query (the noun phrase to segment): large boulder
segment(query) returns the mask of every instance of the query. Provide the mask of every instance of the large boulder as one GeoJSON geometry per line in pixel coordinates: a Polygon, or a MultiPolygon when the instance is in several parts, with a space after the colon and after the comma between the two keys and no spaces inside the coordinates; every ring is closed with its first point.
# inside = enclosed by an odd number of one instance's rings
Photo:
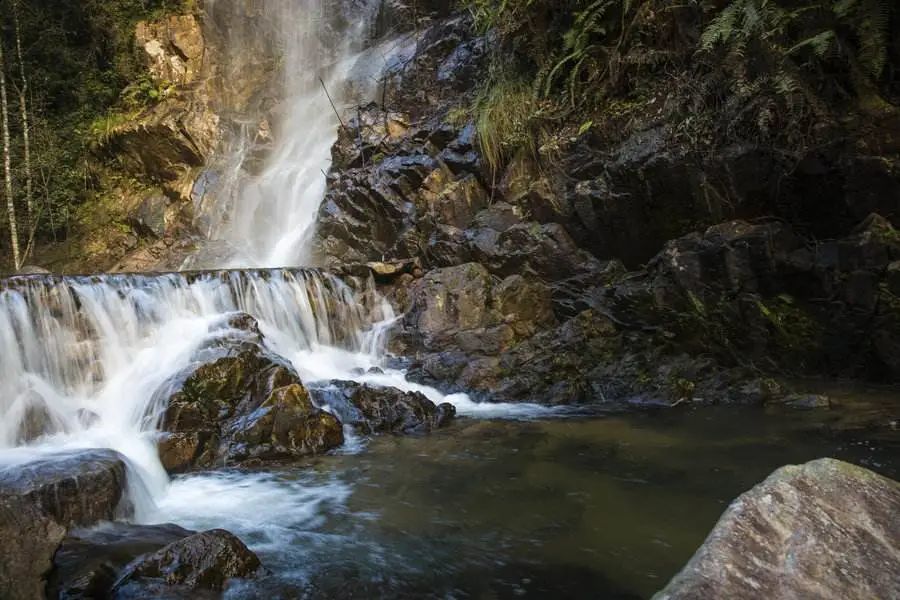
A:
{"type": "Polygon", "coordinates": [[[153,553],[138,558],[125,568],[116,584],[116,593],[123,596],[134,595],[139,591],[151,591],[157,586],[176,586],[193,590],[220,590],[224,588],[228,580],[236,578],[251,578],[261,574],[262,568],[258,557],[251,551],[234,535],[224,530],[212,530],[189,536],[174,542],[153,553]]]}
{"type": "Polygon", "coordinates": [[[291,458],[324,452],[343,443],[342,426],[336,418],[313,405],[296,372],[288,362],[266,349],[255,320],[247,314],[235,314],[227,322],[229,330],[212,344],[199,352],[194,363],[166,384],[158,393],[168,399],[160,440],[160,455],[164,465],[170,472],[184,471],[193,467],[208,467],[215,464],[291,458]]]}
{"type": "Polygon", "coordinates": [[[27,464],[9,467],[0,471],[0,538],[4,542],[0,551],[0,597],[11,600],[42,598],[54,555],[70,527],[83,526],[129,514],[131,509],[125,498],[126,468],[123,458],[113,451],[92,450],[44,458],[27,464]]]}
{"type": "Polygon", "coordinates": [[[799,466],[783,467],[732,503],[702,546],[687,565],[654,599],[661,600],[708,598],[750,599],[763,598],[812,598],[841,600],[848,598],[896,598],[900,589],[900,484],[862,468],[832,459],[821,459],[799,466]]]}
{"type": "Polygon", "coordinates": [[[322,402],[340,415],[342,422],[352,425],[367,434],[378,433],[414,433],[427,432],[448,424],[455,415],[455,407],[448,403],[437,405],[419,392],[407,392],[391,387],[383,387],[346,381],[332,381],[328,387],[316,390],[322,402]]]}

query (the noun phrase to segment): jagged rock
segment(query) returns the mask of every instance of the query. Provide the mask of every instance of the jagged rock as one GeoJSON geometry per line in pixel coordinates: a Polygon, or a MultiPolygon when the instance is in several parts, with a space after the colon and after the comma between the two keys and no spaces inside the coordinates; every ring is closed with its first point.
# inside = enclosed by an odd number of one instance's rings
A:
{"type": "Polygon", "coordinates": [[[759,598],[814,598],[829,599],[894,597],[900,589],[900,521],[896,518],[900,507],[900,484],[862,468],[831,459],[821,459],[799,466],[783,467],[732,503],[704,543],[684,569],[654,599],[659,600],[706,598],[754,599],[759,598]]]}
{"type": "Polygon", "coordinates": [[[53,557],[68,528],[129,515],[130,505],[123,503],[126,482],[125,463],[116,452],[95,450],[47,457],[27,464],[8,467],[0,471],[0,537],[4,542],[0,551],[0,596],[10,600],[43,598],[46,578],[51,570],[53,557]]]}
{"type": "Polygon", "coordinates": [[[144,199],[132,213],[129,219],[130,224],[139,235],[149,236],[160,238],[166,233],[166,215],[169,204],[169,200],[164,195],[150,195],[144,199]]]}
{"type": "Polygon", "coordinates": [[[225,460],[231,462],[252,459],[263,460],[296,457],[320,453],[341,445],[344,441],[342,425],[334,416],[315,407],[312,402],[306,389],[298,383],[272,390],[268,398],[252,413],[235,419],[223,432],[225,439],[229,440],[227,449],[223,453],[225,460]]]}
{"type": "Polygon", "coordinates": [[[195,79],[201,70],[205,47],[205,42],[199,21],[192,15],[174,15],[159,21],[137,23],[135,37],[137,46],[143,51],[142,57],[152,77],[158,82],[168,85],[189,83],[195,79]]]}
{"type": "Polygon", "coordinates": [[[411,433],[432,431],[449,423],[455,415],[455,409],[451,404],[445,403],[437,406],[422,394],[417,392],[404,392],[395,388],[375,386],[346,381],[332,381],[328,388],[317,390],[323,401],[340,415],[343,422],[354,426],[366,433],[411,433]]]}
{"type": "Polygon", "coordinates": [[[169,399],[163,421],[160,454],[165,466],[175,471],[212,465],[219,461],[238,462],[250,460],[283,459],[322,452],[343,444],[342,427],[334,417],[313,406],[297,374],[286,361],[266,350],[256,320],[245,314],[235,314],[226,319],[225,324],[229,329],[209,347],[201,349],[196,362],[165,385],[158,393],[169,399]]]}
{"type": "Polygon", "coordinates": [[[120,522],[104,524],[92,529],[72,530],[63,541],[53,559],[54,569],[47,587],[48,597],[69,600],[83,600],[108,597],[120,571],[139,556],[156,551],[175,541],[185,538],[195,533],[175,525],[134,525],[120,522]]]}
{"type": "Polygon", "coordinates": [[[134,594],[136,587],[139,591],[144,585],[178,586],[193,590],[221,590],[229,579],[256,577],[262,570],[259,558],[234,535],[224,530],[213,530],[195,534],[170,544],[152,554],[138,558],[126,567],[116,584],[116,593],[124,595],[134,594]]]}

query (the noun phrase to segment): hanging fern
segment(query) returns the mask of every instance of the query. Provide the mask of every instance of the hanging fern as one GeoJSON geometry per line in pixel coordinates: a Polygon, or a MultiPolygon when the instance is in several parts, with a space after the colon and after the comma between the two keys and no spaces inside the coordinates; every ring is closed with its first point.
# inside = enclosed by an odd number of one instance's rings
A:
{"type": "Polygon", "coordinates": [[[577,93],[578,81],[582,74],[582,68],[598,47],[597,40],[606,36],[608,32],[603,22],[608,10],[615,4],[614,0],[596,0],[581,12],[577,13],[573,26],[563,37],[563,58],[557,62],[547,74],[542,84],[541,91],[544,96],[549,96],[554,85],[565,68],[569,67],[568,83],[567,87],[570,99],[574,99],[577,93]]]}

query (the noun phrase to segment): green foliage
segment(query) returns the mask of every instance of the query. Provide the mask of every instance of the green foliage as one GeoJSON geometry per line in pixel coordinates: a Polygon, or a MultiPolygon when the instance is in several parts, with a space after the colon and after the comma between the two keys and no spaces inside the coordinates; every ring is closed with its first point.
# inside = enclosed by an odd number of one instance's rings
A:
{"type": "Polygon", "coordinates": [[[523,147],[533,156],[537,156],[540,133],[540,109],[529,81],[502,79],[497,81],[491,80],[481,91],[476,100],[476,126],[482,153],[490,168],[494,172],[523,147]]]}
{"type": "MultiPolygon", "coordinates": [[[[134,29],[138,21],[194,10],[194,0],[30,0],[18,3],[25,67],[29,82],[33,174],[35,191],[37,231],[37,240],[60,239],[67,235],[71,220],[80,205],[93,196],[98,179],[90,157],[90,141],[101,139],[141,109],[157,101],[170,91],[169,85],[153,83],[145,73],[134,44],[134,29]]],[[[18,110],[11,110],[13,148],[12,157],[16,178],[17,203],[24,206],[24,173],[21,127],[18,110]]],[[[8,49],[16,47],[12,18],[3,18],[0,22],[0,40],[8,49]]],[[[17,65],[10,60],[6,66],[8,79],[14,90],[20,84],[17,65]]],[[[0,0],[0,9],[5,17],[13,14],[11,0],[0,0]]]]}
{"type": "MultiPolygon", "coordinates": [[[[544,96],[549,96],[560,77],[567,70],[566,82],[570,102],[576,102],[579,85],[591,86],[603,73],[596,61],[597,55],[607,54],[600,44],[610,30],[609,16],[616,17],[612,10],[623,3],[612,0],[596,0],[583,10],[576,12],[573,25],[563,36],[563,56],[546,75],[540,74],[537,82],[544,96]]],[[[622,9],[623,14],[628,12],[630,2],[626,1],[622,9]]]]}
{"type": "Polygon", "coordinates": [[[472,14],[479,31],[484,32],[490,29],[497,28],[504,32],[509,32],[516,29],[521,23],[523,18],[537,0],[465,0],[463,3],[472,14]]]}
{"type": "Polygon", "coordinates": [[[849,73],[850,84],[860,96],[871,92],[869,88],[883,76],[887,62],[890,34],[891,13],[896,9],[893,0],[849,0],[801,2],[797,3],[784,0],[733,0],[705,28],[700,40],[699,50],[710,55],[720,51],[726,67],[733,75],[735,92],[754,95],[767,87],[791,101],[802,101],[820,115],[824,113],[820,91],[814,90],[808,79],[808,73],[844,70],[849,73]]]}

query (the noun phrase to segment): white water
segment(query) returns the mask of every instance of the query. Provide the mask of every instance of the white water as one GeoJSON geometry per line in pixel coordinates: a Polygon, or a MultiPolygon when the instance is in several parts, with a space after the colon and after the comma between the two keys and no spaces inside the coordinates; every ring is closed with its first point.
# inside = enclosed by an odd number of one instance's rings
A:
{"type": "MultiPolygon", "coordinates": [[[[305,382],[343,379],[422,392],[434,402],[452,402],[461,415],[512,418],[541,416],[549,410],[538,406],[477,403],[464,394],[445,396],[436,390],[407,381],[402,371],[358,374],[383,365],[385,334],[395,319],[390,307],[370,289],[354,290],[336,278],[309,270],[275,270],[146,276],[101,276],[89,278],[20,279],[0,288],[0,465],[20,463],[61,449],[114,448],[128,458],[130,490],[140,522],[173,521],[191,527],[223,526],[256,539],[257,550],[284,543],[298,527],[313,526],[319,502],[341,502],[350,491],[341,483],[310,490],[263,475],[212,474],[191,476],[170,482],[157,457],[155,438],[165,399],[156,393],[167,381],[197,360],[197,352],[220,336],[244,335],[226,324],[231,313],[241,310],[256,317],[271,349],[291,361],[305,382]]],[[[273,0],[271,19],[283,51],[281,87],[287,99],[282,121],[274,126],[276,145],[260,175],[250,176],[243,171],[243,151],[225,162],[233,167],[211,205],[197,207],[209,217],[209,238],[226,242],[232,251],[213,266],[221,268],[299,265],[309,261],[309,243],[325,188],[325,177],[339,122],[318,78],[323,79],[339,109],[344,104],[345,79],[352,73],[372,73],[372,56],[354,54],[368,22],[362,18],[344,37],[342,48],[324,50],[313,35],[324,14],[317,0],[273,0]]]]}

